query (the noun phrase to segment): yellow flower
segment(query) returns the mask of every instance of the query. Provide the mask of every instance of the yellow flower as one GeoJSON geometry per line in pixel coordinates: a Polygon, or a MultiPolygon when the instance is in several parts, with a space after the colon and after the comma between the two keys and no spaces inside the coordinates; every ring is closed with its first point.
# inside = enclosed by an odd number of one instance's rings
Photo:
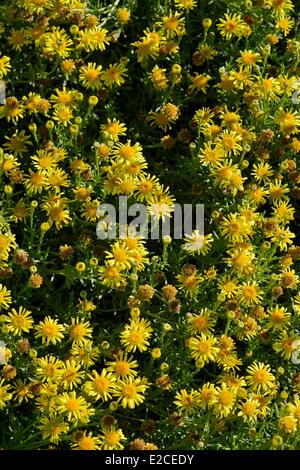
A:
{"type": "Polygon", "coordinates": [[[203,91],[201,92],[206,93],[208,85],[208,83],[211,79],[210,75],[204,74],[195,73],[191,78],[192,83],[189,87],[189,91],[193,93],[194,92],[203,91]]]}
{"type": "Polygon", "coordinates": [[[207,383],[206,383],[199,389],[198,394],[198,400],[199,406],[203,409],[205,409],[211,406],[215,403],[217,394],[218,393],[216,389],[214,384],[213,384],[209,382],[207,383]]]}
{"type": "Polygon", "coordinates": [[[100,450],[102,441],[101,438],[92,435],[91,431],[89,433],[85,431],[78,439],[76,439],[75,443],[72,444],[72,448],[75,450],[79,450],[83,451],[84,450],[88,451],[93,450],[100,450]]]}
{"type": "Polygon", "coordinates": [[[80,373],[80,364],[77,364],[75,360],[71,359],[72,360],[66,360],[66,361],[62,363],[60,373],[60,383],[64,389],[68,389],[72,390],[73,388],[77,388],[78,386],[82,381],[84,374],[83,370],[80,373]]]}
{"type": "Polygon", "coordinates": [[[191,355],[196,361],[196,365],[198,368],[202,368],[206,362],[213,361],[216,359],[217,354],[219,350],[215,345],[218,340],[211,335],[204,335],[203,333],[199,336],[190,338],[188,341],[188,347],[191,351],[191,355]]]}
{"type": "Polygon", "coordinates": [[[174,403],[180,410],[187,414],[192,414],[196,411],[199,406],[199,394],[196,390],[192,390],[188,393],[185,389],[181,389],[183,390],[178,391],[175,396],[174,403]]]}
{"type": "Polygon", "coordinates": [[[228,131],[227,129],[224,131],[218,136],[217,141],[223,148],[226,155],[226,156],[235,155],[239,154],[242,150],[242,146],[238,143],[242,141],[242,137],[234,131],[228,131]]]}
{"type": "Polygon", "coordinates": [[[250,237],[252,234],[252,227],[248,220],[243,216],[241,216],[237,213],[231,213],[228,217],[223,219],[221,223],[221,233],[224,237],[232,242],[239,242],[250,237]]]}
{"type": "Polygon", "coordinates": [[[13,394],[9,393],[10,389],[10,385],[5,383],[4,378],[0,379],[0,410],[4,408],[6,406],[6,402],[9,402],[11,399],[13,394]]]}
{"type": "Polygon", "coordinates": [[[92,337],[92,329],[89,322],[87,321],[85,322],[78,317],[75,318],[71,318],[71,326],[65,325],[67,329],[68,327],[69,332],[69,336],[73,343],[74,344],[84,344],[85,340],[92,337]]]}
{"type": "Polygon", "coordinates": [[[71,391],[69,394],[65,392],[61,395],[56,398],[57,408],[58,413],[66,416],[67,420],[72,423],[76,423],[77,421],[86,422],[89,417],[89,415],[93,414],[93,410],[89,408],[89,406],[86,401],[81,395],[77,395],[75,391],[71,391]]]}
{"type": "Polygon", "coordinates": [[[257,284],[254,282],[249,281],[244,283],[239,286],[239,291],[238,296],[241,303],[245,305],[254,305],[258,303],[262,300],[262,296],[260,295],[262,292],[259,288],[257,284]]]}
{"type": "Polygon", "coordinates": [[[240,407],[240,411],[238,412],[238,416],[241,416],[244,421],[247,422],[252,422],[256,421],[258,416],[260,412],[259,405],[260,407],[259,401],[255,399],[250,397],[240,404],[239,409],[240,407]]]}
{"type": "Polygon", "coordinates": [[[177,8],[181,9],[192,10],[197,6],[197,0],[175,0],[175,4],[177,8]]]}
{"type": "Polygon", "coordinates": [[[246,25],[244,21],[242,20],[240,15],[236,14],[237,13],[229,14],[225,13],[224,17],[219,20],[220,21],[217,25],[218,30],[219,28],[220,34],[228,40],[232,38],[233,35],[238,37],[242,36],[244,30],[246,25]]]}
{"type": "Polygon", "coordinates": [[[125,353],[121,351],[119,354],[114,357],[114,360],[107,362],[107,370],[111,372],[116,376],[123,379],[129,376],[136,376],[137,374],[136,368],[138,368],[138,364],[136,360],[134,360],[132,356],[129,356],[125,353]]]}
{"type": "Polygon", "coordinates": [[[64,423],[60,417],[46,417],[41,417],[39,428],[42,432],[43,439],[49,439],[50,442],[57,444],[61,439],[61,434],[67,433],[70,427],[65,423],[64,423]]]}
{"type": "Polygon", "coordinates": [[[11,312],[9,312],[6,318],[7,324],[8,322],[8,327],[9,331],[13,333],[13,335],[19,335],[23,333],[28,333],[33,327],[33,320],[31,314],[31,312],[23,307],[19,307],[18,311],[13,308],[11,312]]]}
{"type": "Polygon", "coordinates": [[[85,390],[87,394],[97,400],[107,401],[112,398],[113,391],[114,393],[116,380],[112,373],[105,369],[103,369],[100,374],[95,370],[88,376],[89,380],[85,382],[85,390]]]}
{"type": "Polygon", "coordinates": [[[64,333],[65,329],[63,325],[58,324],[58,320],[53,320],[50,316],[46,316],[44,321],[40,321],[38,325],[35,327],[36,331],[35,336],[37,338],[42,338],[42,344],[50,345],[50,343],[55,344],[61,342],[64,337],[64,333]]]}
{"type": "Polygon", "coordinates": [[[178,36],[183,36],[185,33],[185,19],[181,17],[180,13],[176,11],[175,12],[169,11],[169,15],[163,17],[161,21],[156,24],[160,26],[163,32],[166,36],[166,37],[171,38],[178,36]]]}
{"type": "Polygon", "coordinates": [[[236,62],[240,65],[244,66],[247,68],[251,69],[254,65],[261,60],[261,58],[260,54],[251,50],[245,50],[240,53],[240,57],[238,58],[236,62]]]}
{"type": "Polygon", "coordinates": [[[297,420],[291,415],[287,415],[289,416],[284,416],[279,419],[279,428],[283,430],[285,433],[290,434],[295,433],[297,430],[297,420]]]}
{"type": "Polygon", "coordinates": [[[127,75],[127,70],[124,64],[122,63],[118,63],[120,64],[114,64],[110,65],[107,69],[102,72],[101,78],[105,84],[106,86],[111,87],[114,85],[121,86],[125,81],[124,77],[128,76],[127,75]]]}
{"type": "Polygon", "coordinates": [[[277,15],[281,15],[286,11],[290,11],[294,9],[294,6],[292,0],[265,0],[265,4],[268,8],[272,8],[272,12],[273,12],[277,15]]]}
{"type": "Polygon", "coordinates": [[[0,79],[1,79],[8,74],[11,69],[10,58],[6,56],[0,56],[0,79]]]}
{"type": "Polygon", "coordinates": [[[53,115],[53,119],[64,126],[65,127],[68,125],[73,117],[73,113],[69,106],[62,105],[58,105],[55,109],[53,115]]]}
{"type": "Polygon", "coordinates": [[[235,405],[236,399],[236,393],[234,390],[230,390],[225,383],[222,383],[221,386],[216,388],[216,392],[215,402],[213,403],[213,407],[216,414],[221,417],[225,417],[229,415],[235,405]]]}
{"type": "Polygon", "coordinates": [[[274,309],[269,309],[267,312],[269,316],[268,318],[269,320],[269,324],[268,322],[269,327],[275,330],[284,328],[284,327],[289,320],[291,315],[287,310],[285,307],[281,307],[277,304],[274,309]]]}
{"type": "Polygon", "coordinates": [[[138,349],[140,352],[144,352],[150,344],[148,340],[151,336],[153,330],[149,321],[142,318],[131,319],[130,324],[126,324],[123,330],[120,335],[120,339],[126,350],[126,352],[134,352],[138,349]]]}
{"type": "Polygon", "coordinates": [[[101,88],[101,75],[102,67],[101,65],[97,65],[93,62],[90,62],[86,65],[81,67],[80,70],[79,79],[85,88],[92,89],[97,89],[101,88]]]}
{"type": "Polygon", "coordinates": [[[294,24],[294,20],[291,17],[282,15],[282,16],[279,17],[276,23],[276,29],[283,31],[285,37],[288,35],[292,28],[294,24]]]}
{"type": "Polygon", "coordinates": [[[148,387],[147,381],[138,377],[137,378],[131,377],[126,378],[126,379],[118,381],[115,387],[114,396],[117,397],[117,402],[120,403],[123,408],[128,408],[133,409],[137,406],[144,402],[145,398],[144,394],[148,387]]]}
{"type": "Polygon", "coordinates": [[[8,309],[12,301],[11,292],[11,291],[1,284],[0,285],[0,310],[1,308],[6,309],[8,309]]]}
{"type": "Polygon", "coordinates": [[[224,295],[229,299],[235,297],[238,291],[238,283],[237,279],[230,276],[225,275],[220,278],[218,282],[218,286],[220,290],[220,293],[224,295]]]}
{"type": "Polygon", "coordinates": [[[105,252],[107,260],[109,260],[114,263],[117,267],[121,269],[121,270],[128,269],[132,266],[133,262],[129,248],[126,246],[124,242],[120,242],[118,241],[113,244],[113,245],[110,253],[109,251],[105,252]]]}
{"type": "Polygon", "coordinates": [[[275,386],[275,379],[274,375],[270,371],[270,365],[266,365],[261,362],[253,362],[247,369],[248,375],[246,377],[249,387],[254,391],[259,393],[264,392],[268,392],[273,390],[275,386]]]}
{"type": "Polygon", "coordinates": [[[203,333],[205,335],[210,334],[214,327],[216,320],[212,317],[212,313],[206,308],[200,310],[199,314],[187,314],[187,321],[188,331],[193,334],[199,334],[203,333]]]}
{"type": "Polygon", "coordinates": [[[79,363],[86,368],[94,365],[100,354],[99,348],[93,345],[92,341],[87,340],[83,340],[80,344],[74,343],[73,344],[70,352],[75,361],[79,363]]]}
{"type": "Polygon", "coordinates": [[[182,246],[182,248],[190,253],[194,253],[206,255],[210,250],[212,245],[213,238],[211,234],[205,235],[201,234],[198,230],[194,230],[191,235],[186,235],[185,240],[184,238],[185,243],[182,246]]]}
{"type": "Polygon", "coordinates": [[[260,182],[268,182],[269,178],[273,176],[273,170],[270,164],[261,162],[261,163],[253,165],[253,170],[251,174],[255,177],[254,178],[260,182]]]}
{"type": "Polygon", "coordinates": [[[125,437],[121,429],[117,429],[114,425],[111,426],[102,428],[102,437],[101,435],[102,442],[101,449],[104,450],[122,450],[124,447],[121,442],[125,440],[125,437]]]}
{"type": "Polygon", "coordinates": [[[119,24],[120,23],[122,25],[127,24],[130,19],[130,11],[126,8],[118,8],[116,12],[116,18],[119,24]]]}
{"type": "Polygon", "coordinates": [[[46,382],[58,381],[60,377],[62,365],[62,361],[57,358],[58,357],[52,356],[46,356],[42,358],[37,358],[36,361],[37,366],[36,373],[38,379],[43,382],[48,381],[46,382]]]}
{"type": "Polygon", "coordinates": [[[126,284],[126,280],[121,268],[121,267],[116,266],[114,261],[110,260],[111,261],[105,261],[105,265],[100,267],[98,271],[101,282],[105,285],[112,288],[116,288],[126,284]]]}
{"type": "Polygon", "coordinates": [[[113,141],[117,141],[119,140],[119,136],[124,135],[125,135],[127,129],[125,125],[116,119],[111,120],[109,117],[106,124],[101,125],[101,130],[104,137],[113,141]]]}
{"type": "Polygon", "coordinates": [[[73,46],[73,42],[70,37],[66,34],[65,30],[58,27],[52,27],[52,31],[47,33],[43,35],[42,40],[45,45],[43,50],[46,55],[54,56],[56,55],[62,58],[66,58],[70,53],[72,46],[73,46]]]}

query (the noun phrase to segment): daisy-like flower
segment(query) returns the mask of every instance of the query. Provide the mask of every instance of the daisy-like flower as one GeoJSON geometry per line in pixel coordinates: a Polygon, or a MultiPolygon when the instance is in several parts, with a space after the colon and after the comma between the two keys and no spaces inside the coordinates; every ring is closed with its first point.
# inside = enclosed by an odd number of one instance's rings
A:
{"type": "Polygon", "coordinates": [[[107,69],[102,72],[101,78],[106,86],[111,87],[115,85],[119,86],[125,83],[125,78],[127,75],[127,70],[125,64],[121,63],[117,64],[111,64],[107,69]]]}
{"type": "Polygon", "coordinates": [[[216,345],[217,339],[211,335],[204,335],[203,333],[199,336],[190,338],[188,341],[188,347],[191,352],[191,356],[196,360],[196,366],[201,369],[207,362],[215,360],[218,353],[219,349],[216,345]]]}
{"type": "Polygon", "coordinates": [[[174,0],[175,2],[175,6],[180,9],[191,10],[193,10],[197,5],[197,0],[174,0]]]}
{"type": "Polygon", "coordinates": [[[88,432],[86,431],[72,444],[72,448],[75,450],[86,451],[96,450],[100,450],[102,441],[100,437],[96,436],[93,436],[92,432],[88,432]]]}
{"type": "Polygon", "coordinates": [[[125,447],[122,445],[122,441],[126,439],[121,429],[116,428],[115,424],[107,427],[103,427],[102,432],[101,438],[102,442],[101,447],[102,450],[121,450],[125,447]]]}
{"type": "Polygon", "coordinates": [[[58,105],[55,109],[53,115],[53,119],[65,127],[70,123],[73,117],[73,113],[70,107],[68,106],[62,105],[58,105]]]}
{"type": "Polygon", "coordinates": [[[213,384],[209,382],[203,385],[198,391],[198,395],[197,399],[199,406],[203,409],[210,407],[215,403],[217,394],[218,393],[216,389],[214,384],[213,384]]]}
{"type": "Polygon", "coordinates": [[[261,362],[253,362],[247,369],[248,374],[245,378],[251,390],[258,393],[265,392],[269,392],[273,390],[275,386],[275,376],[269,371],[271,370],[270,365],[266,365],[261,362]]]}
{"type": "Polygon", "coordinates": [[[265,3],[266,7],[273,9],[272,10],[275,14],[280,16],[287,11],[292,11],[294,8],[293,1],[291,0],[265,0],[265,3]]]}
{"type": "Polygon", "coordinates": [[[285,307],[282,307],[276,304],[275,308],[267,310],[269,323],[268,324],[269,328],[276,330],[279,329],[283,329],[287,323],[288,323],[291,316],[291,315],[287,310],[285,307]]]}
{"type": "Polygon", "coordinates": [[[224,275],[219,279],[218,284],[219,290],[220,288],[220,293],[225,296],[229,299],[233,298],[237,295],[238,289],[238,282],[237,278],[226,275],[224,275]]]}
{"type": "Polygon", "coordinates": [[[232,242],[240,242],[248,238],[252,235],[252,225],[246,218],[237,213],[230,213],[227,218],[225,216],[221,223],[221,233],[224,237],[232,242]]]}
{"type": "Polygon", "coordinates": [[[214,412],[220,417],[225,417],[229,415],[233,409],[235,405],[236,401],[236,392],[234,389],[230,389],[225,383],[222,383],[221,386],[216,388],[216,394],[215,401],[213,405],[214,412]]]}
{"type": "Polygon", "coordinates": [[[262,300],[262,296],[260,295],[262,292],[258,285],[254,282],[249,281],[244,283],[239,286],[238,298],[241,303],[245,305],[253,305],[257,304],[262,300]]]}
{"type": "Polygon", "coordinates": [[[296,432],[298,428],[298,425],[297,420],[294,416],[290,415],[288,415],[280,418],[278,424],[279,424],[279,428],[287,434],[291,434],[296,432]]]}
{"type": "Polygon", "coordinates": [[[101,83],[101,78],[102,66],[97,64],[93,62],[81,67],[80,70],[79,79],[85,88],[92,89],[97,89],[101,88],[102,84],[101,83]]]}
{"type": "Polygon", "coordinates": [[[74,359],[66,360],[66,361],[62,363],[60,373],[60,383],[63,388],[68,390],[72,390],[73,388],[77,388],[80,383],[81,383],[84,376],[84,372],[80,371],[81,365],[77,363],[74,359]]]}
{"type": "Polygon", "coordinates": [[[278,18],[278,19],[275,26],[277,30],[282,31],[285,37],[289,34],[294,24],[294,20],[289,16],[285,16],[283,15],[278,18]]]}
{"type": "Polygon", "coordinates": [[[85,340],[91,338],[92,334],[92,329],[89,322],[87,320],[86,322],[82,320],[78,317],[74,318],[71,318],[71,326],[65,325],[66,327],[69,331],[69,336],[73,343],[74,344],[84,344],[85,340]]]}
{"type": "Polygon", "coordinates": [[[54,356],[44,356],[46,357],[36,359],[37,368],[36,370],[37,378],[43,382],[47,381],[54,382],[58,380],[61,372],[62,362],[54,356]]]}
{"type": "Polygon", "coordinates": [[[99,276],[102,283],[108,287],[112,288],[116,288],[126,284],[126,281],[125,276],[122,271],[124,270],[119,266],[117,266],[113,260],[106,260],[105,265],[100,267],[98,271],[99,276]]]}
{"type": "Polygon", "coordinates": [[[273,347],[275,351],[279,353],[286,361],[292,358],[293,363],[293,357],[299,353],[300,349],[300,338],[293,330],[289,332],[284,329],[280,334],[278,339],[274,343],[273,347]]]}
{"type": "Polygon", "coordinates": [[[178,391],[175,396],[174,403],[177,407],[179,409],[184,413],[187,414],[194,414],[197,409],[199,406],[199,394],[196,390],[192,390],[188,393],[187,390],[183,389],[179,391],[178,391]]]}
{"type": "Polygon", "coordinates": [[[114,360],[106,362],[107,370],[111,372],[116,376],[123,379],[129,376],[136,376],[137,374],[136,368],[138,368],[138,364],[136,360],[134,360],[132,356],[129,356],[122,351],[115,356],[114,360]]]}
{"type": "Polygon", "coordinates": [[[208,75],[204,73],[204,74],[195,73],[191,78],[192,83],[189,87],[189,91],[192,93],[202,91],[200,92],[206,93],[208,85],[208,83],[211,79],[212,78],[208,75]]]}
{"type": "Polygon", "coordinates": [[[144,402],[145,398],[145,392],[149,386],[146,380],[139,377],[135,378],[133,377],[129,377],[125,379],[118,381],[115,386],[114,395],[117,399],[117,402],[124,408],[128,408],[133,409],[137,406],[144,402]]]}
{"type": "Polygon", "coordinates": [[[57,408],[57,413],[66,416],[67,420],[72,423],[76,423],[77,421],[86,422],[87,418],[91,414],[93,414],[93,410],[89,408],[89,406],[85,399],[81,396],[77,395],[75,391],[72,391],[68,393],[65,392],[56,398],[57,408]]]}
{"type": "Polygon", "coordinates": [[[205,308],[200,310],[199,314],[187,314],[187,321],[188,331],[192,334],[202,334],[207,335],[211,333],[214,327],[216,320],[212,316],[212,312],[205,308]]]}
{"type": "Polygon", "coordinates": [[[126,352],[135,352],[137,349],[141,352],[145,352],[150,344],[148,340],[151,336],[153,330],[149,321],[142,318],[138,318],[136,319],[132,319],[129,324],[126,324],[123,330],[120,335],[120,339],[125,348],[126,352]]]}
{"type": "Polygon", "coordinates": [[[120,242],[118,241],[113,244],[113,245],[111,249],[111,252],[107,251],[106,256],[107,260],[110,260],[114,262],[116,266],[120,268],[121,270],[128,269],[132,266],[133,262],[129,248],[126,246],[124,242],[120,242]]]}
{"type": "Polygon", "coordinates": [[[107,123],[100,126],[101,130],[102,133],[104,137],[113,141],[118,141],[120,136],[125,134],[127,130],[126,126],[115,118],[112,120],[108,117],[107,122],[107,123]]]}
{"type": "Polygon", "coordinates": [[[53,319],[49,316],[46,316],[44,320],[39,322],[39,324],[35,328],[36,332],[34,337],[42,339],[42,344],[50,345],[50,343],[55,345],[63,340],[64,336],[65,328],[63,325],[59,324],[57,319],[53,319]]]}
{"type": "Polygon", "coordinates": [[[7,326],[10,332],[14,335],[19,335],[23,333],[28,333],[33,327],[33,319],[30,311],[25,308],[21,306],[18,311],[13,308],[11,312],[9,312],[6,318],[7,326]]]}
{"type": "Polygon", "coordinates": [[[240,65],[243,66],[251,70],[253,66],[261,60],[261,56],[258,52],[254,52],[251,50],[245,50],[240,53],[240,57],[235,61],[240,65]]]}
{"type": "Polygon", "coordinates": [[[9,384],[5,384],[5,382],[3,378],[1,379],[0,380],[0,410],[4,408],[9,401],[11,400],[12,396],[11,392],[10,394],[11,387],[9,384]]]}
{"type": "Polygon", "coordinates": [[[44,53],[47,55],[53,56],[57,55],[61,58],[65,58],[69,55],[73,45],[73,42],[64,29],[57,27],[52,27],[52,31],[45,33],[42,38],[44,45],[44,53]]]}
{"type": "Polygon", "coordinates": [[[190,253],[195,253],[205,255],[210,251],[212,244],[213,239],[212,234],[204,235],[198,230],[194,230],[191,235],[186,235],[185,240],[184,238],[185,243],[183,244],[182,248],[190,253]]]}
{"type": "Polygon", "coordinates": [[[112,398],[112,393],[114,392],[115,388],[116,379],[110,371],[109,373],[107,369],[103,369],[100,374],[94,369],[90,375],[89,373],[88,379],[84,385],[86,393],[95,400],[107,401],[112,398]]]}
{"type": "Polygon", "coordinates": [[[0,285],[0,308],[7,309],[9,308],[11,303],[12,303],[11,291],[1,284],[0,285]]]}
{"type": "Polygon", "coordinates": [[[161,21],[156,24],[160,26],[163,32],[166,36],[166,37],[171,38],[178,36],[183,36],[185,33],[185,20],[181,15],[180,13],[175,11],[176,12],[169,11],[169,14],[163,17],[161,21]]]}
{"type": "Polygon", "coordinates": [[[61,435],[68,433],[69,428],[68,424],[63,422],[62,417],[53,416],[49,417],[45,416],[40,418],[40,423],[38,427],[41,430],[43,439],[49,439],[50,442],[57,444],[61,439],[61,435]]]}
{"type": "Polygon", "coordinates": [[[23,154],[27,151],[27,146],[32,145],[32,140],[31,142],[30,136],[26,135],[24,130],[20,131],[16,130],[14,133],[11,137],[5,136],[5,138],[7,141],[4,145],[4,147],[7,151],[12,153],[15,157],[21,156],[22,158],[23,154]]]}
{"type": "Polygon", "coordinates": [[[81,364],[85,368],[91,367],[97,360],[100,354],[99,348],[93,345],[93,342],[88,340],[83,340],[81,344],[73,343],[70,352],[75,361],[81,364]]]}
{"type": "Polygon", "coordinates": [[[0,56],[0,79],[1,79],[8,74],[11,69],[10,58],[6,56],[0,56]]]}
{"type": "Polygon", "coordinates": [[[239,405],[239,409],[238,416],[241,416],[244,421],[247,422],[255,422],[260,413],[260,406],[259,401],[251,397],[249,398],[248,398],[243,402],[239,405]]]}
{"type": "Polygon", "coordinates": [[[213,144],[209,142],[207,143],[208,142],[204,143],[204,147],[201,151],[199,155],[200,161],[203,165],[207,166],[213,166],[215,165],[225,158],[225,153],[224,149],[222,145],[217,145],[213,146],[213,144]]]}
{"type": "Polygon", "coordinates": [[[240,144],[241,140],[242,142],[242,137],[235,131],[234,130],[230,131],[226,129],[218,136],[217,142],[221,144],[223,148],[226,155],[229,156],[232,154],[235,155],[239,154],[242,150],[242,146],[240,144]]]}
{"type": "Polygon", "coordinates": [[[237,13],[229,14],[225,13],[224,18],[220,19],[218,24],[217,25],[218,30],[219,30],[221,35],[226,39],[229,40],[234,36],[238,37],[242,36],[244,30],[246,25],[244,21],[242,20],[240,15],[236,14],[237,13]]]}

